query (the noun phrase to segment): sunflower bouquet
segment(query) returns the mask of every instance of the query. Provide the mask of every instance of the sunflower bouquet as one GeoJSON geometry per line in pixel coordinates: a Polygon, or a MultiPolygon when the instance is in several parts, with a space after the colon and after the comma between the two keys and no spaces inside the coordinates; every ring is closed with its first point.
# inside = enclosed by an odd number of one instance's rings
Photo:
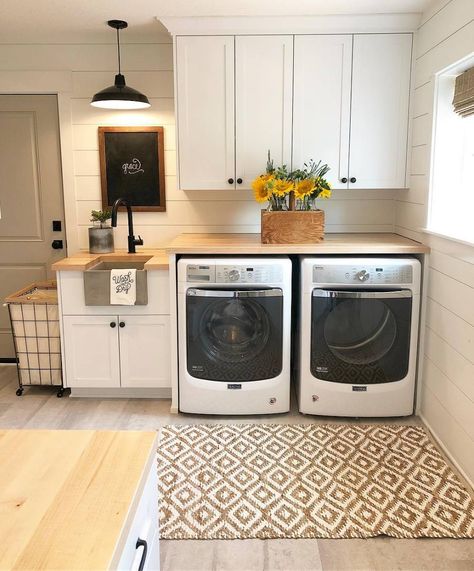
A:
{"type": "Polygon", "coordinates": [[[316,209],[315,200],[319,198],[331,198],[331,185],[324,177],[330,169],[327,164],[323,164],[322,161],[316,162],[312,160],[304,164],[303,169],[297,169],[289,172],[286,165],[275,167],[269,153],[267,163],[266,172],[255,179],[252,184],[256,201],[261,203],[268,202],[268,210],[275,211],[293,210],[308,211],[316,209]]]}

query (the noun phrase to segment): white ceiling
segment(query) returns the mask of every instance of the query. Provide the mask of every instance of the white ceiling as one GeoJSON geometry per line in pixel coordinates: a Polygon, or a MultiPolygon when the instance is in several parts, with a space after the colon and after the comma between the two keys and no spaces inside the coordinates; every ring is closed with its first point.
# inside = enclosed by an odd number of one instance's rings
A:
{"type": "Polygon", "coordinates": [[[243,16],[353,14],[388,13],[421,13],[433,0],[0,0],[0,43],[73,42],[106,42],[113,41],[113,33],[104,23],[109,19],[123,19],[129,21],[129,28],[123,35],[123,40],[144,41],[166,31],[155,18],[170,16],[243,16]]]}

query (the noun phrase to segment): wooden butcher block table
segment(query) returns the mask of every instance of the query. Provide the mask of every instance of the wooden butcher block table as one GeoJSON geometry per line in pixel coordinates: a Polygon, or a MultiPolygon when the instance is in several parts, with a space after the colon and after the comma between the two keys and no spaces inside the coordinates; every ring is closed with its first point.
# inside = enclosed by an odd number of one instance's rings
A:
{"type": "Polygon", "coordinates": [[[68,570],[132,569],[144,561],[144,569],[159,569],[156,467],[156,432],[72,430],[2,430],[0,434],[0,569],[19,569],[28,570],[45,569],[68,570]],[[143,541],[147,542],[146,558],[143,541]]]}

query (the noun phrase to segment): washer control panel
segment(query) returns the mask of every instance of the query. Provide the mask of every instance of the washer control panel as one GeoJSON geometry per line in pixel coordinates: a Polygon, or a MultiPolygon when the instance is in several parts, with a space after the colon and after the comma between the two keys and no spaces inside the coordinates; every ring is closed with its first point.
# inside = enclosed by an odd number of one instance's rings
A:
{"type": "Polygon", "coordinates": [[[231,284],[274,283],[280,283],[282,280],[282,268],[278,265],[234,265],[216,264],[208,265],[188,264],[186,267],[186,276],[187,282],[201,283],[227,283],[231,284]]]}
{"type": "Polygon", "coordinates": [[[402,284],[411,284],[413,281],[413,269],[411,265],[375,265],[360,267],[356,263],[352,266],[335,266],[313,265],[313,283],[350,284],[379,284],[383,285],[402,284]]]}

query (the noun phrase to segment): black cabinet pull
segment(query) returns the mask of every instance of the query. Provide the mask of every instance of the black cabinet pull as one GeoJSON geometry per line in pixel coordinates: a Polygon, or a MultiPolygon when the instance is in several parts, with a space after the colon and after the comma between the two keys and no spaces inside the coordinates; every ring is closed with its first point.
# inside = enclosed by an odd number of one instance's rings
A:
{"type": "Polygon", "coordinates": [[[237,181],[238,184],[242,184],[243,180],[242,178],[238,178],[237,181]]]}
{"type": "Polygon", "coordinates": [[[344,178],[341,178],[341,182],[343,183],[347,183],[348,179],[346,177],[342,177],[344,178]]]}
{"type": "Polygon", "coordinates": [[[358,180],[354,177],[351,177],[350,180],[351,183],[354,183],[358,180]]]}
{"type": "Polygon", "coordinates": [[[125,322],[121,321],[119,324],[120,328],[124,328],[125,326],[125,322]]]}
{"type": "Polygon", "coordinates": [[[233,178],[229,178],[228,181],[229,184],[233,184],[234,183],[234,179],[233,178]]]}
{"type": "Polygon", "coordinates": [[[110,326],[111,328],[115,328],[116,326],[116,322],[110,322],[110,326]]]}
{"type": "Polygon", "coordinates": [[[148,548],[146,540],[140,539],[140,537],[137,541],[136,545],[136,549],[140,548],[138,547],[142,547],[144,548],[138,569],[138,571],[143,571],[146,560],[147,552],[148,548]]]}

